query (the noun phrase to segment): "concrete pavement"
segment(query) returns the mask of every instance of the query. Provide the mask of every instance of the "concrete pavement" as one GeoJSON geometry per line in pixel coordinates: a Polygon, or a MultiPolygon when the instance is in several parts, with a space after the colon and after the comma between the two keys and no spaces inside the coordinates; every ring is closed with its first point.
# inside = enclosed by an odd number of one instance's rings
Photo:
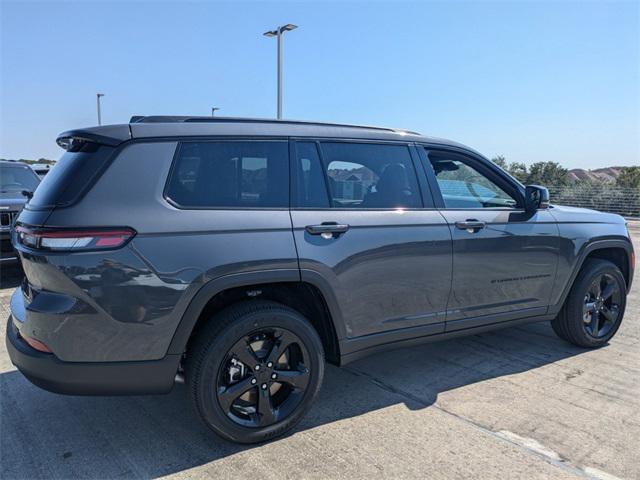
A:
{"type": "MultiPolygon", "coordinates": [[[[392,351],[367,358],[341,369],[329,366],[320,399],[305,420],[290,436],[261,446],[245,447],[224,442],[202,426],[191,411],[184,386],[178,384],[169,396],[96,398],[61,396],[42,391],[25,380],[10,363],[3,342],[0,348],[0,479],[197,477],[236,478],[366,478],[375,477],[406,478],[640,478],[640,279],[636,279],[622,327],[609,346],[593,351],[578,349],[558,339],[547,324],[533,324],[460,339],[392,351]]],[[[10,292],[18,282],[20,273],[3,268],[0,295],[0,315],[6,319],[10,292]]],[[[640,251],[640,222],[632,227],[636,251],[640,251]]]]}

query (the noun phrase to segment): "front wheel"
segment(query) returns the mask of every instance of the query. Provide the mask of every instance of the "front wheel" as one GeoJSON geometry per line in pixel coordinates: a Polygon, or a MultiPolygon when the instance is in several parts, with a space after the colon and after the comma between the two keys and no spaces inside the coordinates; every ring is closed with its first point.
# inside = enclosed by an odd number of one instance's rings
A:
{"type": "Polygon", "coordinates": [[[620,270],[614,263],[600,259],[588,259],[579,273],[560,313],[552,322],[553,329],[561,338],[580,347],[595,348],[603,346],[614,336],[621,324],[626,305],[626,283],[620,270]]]}
{"type": "Polygon", "coordinates": [[[283,434],[294,426],[309,409],[320,388],[324,370],[324,358],[322,344],[316,331],[302,315],[286,306],[266,301],[249,301],[232,306],[214,316],[199,334],[193,346],[187,353],[186,376],[195,409],[206,424],[221,436],[238,443],[255,443],[271,439],[283,434]]]}

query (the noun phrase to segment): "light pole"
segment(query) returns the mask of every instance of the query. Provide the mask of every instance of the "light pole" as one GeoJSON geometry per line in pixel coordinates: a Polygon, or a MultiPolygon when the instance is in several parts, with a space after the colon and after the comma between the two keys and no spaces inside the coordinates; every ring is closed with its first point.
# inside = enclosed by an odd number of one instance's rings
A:
{"type": "Polygon", "coordinates": [[[278,27],[274,30],[265,32],[263,35],[269,37],[277,36],[277,118],[282,119],[282,36],[284,32],[293,30],[299,27],[292,24],[286,24],[286,25],[278,27]]]}
{"type": "Polygon", "coordinates": [[[212,107],[211,110],[211,115],[212,117],[215,116],[215,111],[220,110],[220,107],[212,107]]]}
{"type": "Polygon", "coordinates": [[[97,100],[97,109],[98,125],[101,125],[101,97],[105,96],[104,95],[103,93],[98,93],[96,94],[97,100]]]}

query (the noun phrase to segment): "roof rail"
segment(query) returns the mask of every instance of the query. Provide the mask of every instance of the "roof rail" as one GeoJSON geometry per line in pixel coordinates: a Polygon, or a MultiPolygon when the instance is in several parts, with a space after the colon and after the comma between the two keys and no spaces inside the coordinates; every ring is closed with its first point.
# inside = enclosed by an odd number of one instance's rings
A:
{"type": "Polygon", "coordinates": [[[383,127],[323,122],[292,120],[266,119],[262,118],[206,116],[142,116],[136,115],[132,116],[129,123],[265,123],[282,124],[307,125],[369,129],[393,132],[400,132],[409,134],[420,135],[419,133],[403,129],[383,127]]]}

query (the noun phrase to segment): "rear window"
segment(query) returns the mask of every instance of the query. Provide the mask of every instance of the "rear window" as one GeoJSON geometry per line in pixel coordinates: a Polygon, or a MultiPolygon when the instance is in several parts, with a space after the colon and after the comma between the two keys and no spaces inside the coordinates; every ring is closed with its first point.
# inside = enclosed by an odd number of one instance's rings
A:
{"type": "Polygon", "coordinates": [[[45,208],[70,205],[76,201],[92,183],[102,171],[115,148],[86,142],[75,151],[66,151],[44,178],[36,190],[33,197],[29,202],[29,208],[45,208]]]}
{"type": "Polygon", "coordinates": [[[282,141],[222,141],[220,142],[186,142],[181,145],[174,163],[166,192],[167,198],[180,207],[189,208],[223,208],[227,207],[246,208],[287,208],[289,203],[288,144],[282,141]]]}

